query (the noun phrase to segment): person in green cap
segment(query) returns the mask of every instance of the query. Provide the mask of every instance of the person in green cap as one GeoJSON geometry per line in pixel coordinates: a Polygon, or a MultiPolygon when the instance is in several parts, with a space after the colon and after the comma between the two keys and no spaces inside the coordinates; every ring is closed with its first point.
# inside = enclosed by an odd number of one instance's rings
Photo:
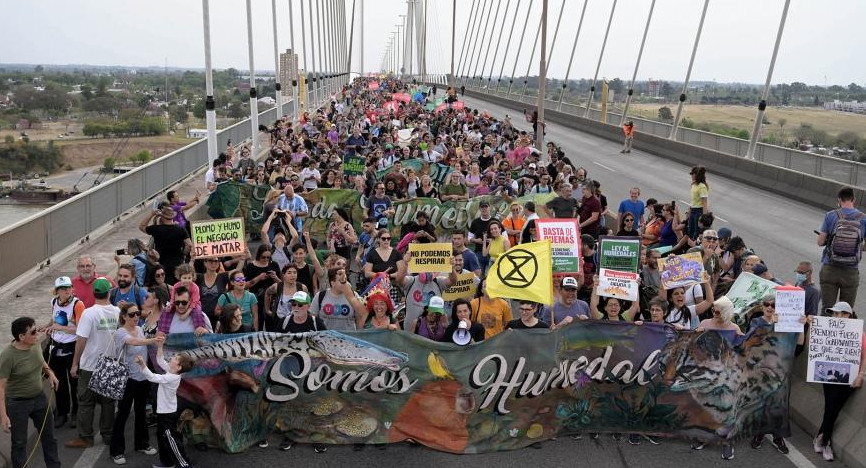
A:
{"type": "Polygon", "coordinates": [[[434,341],[441,341],[444,336],[448,324],[448,320],[444,311],[444,301],[442,297],[438,296],[430,296],[426,304],[423,308],[423,312],[410,329],[414,331],[414,333],[434,341]]]}
{"type": "Polygon", "coordinates": [[[78,391],[79,409],[77,419],[78,437],[67,442],[66,448],[85,448],[92,447],[94,442],[94,431],[93,427],[94,411],[97,402],[101,407],[100,423],[99,427],[103,442],[109,445],[114,421],[115,401],[97,394],[89,389],[89,383],[101,355],[112,345],[114,332],[118,329],[119,308],[110,304],[109,295],[112,285],[108,279],[100,276],[91,284],[96,304],[84,310],[76,330],[77,340],[71,368],[70,375],[79,378],[78,391]]]}

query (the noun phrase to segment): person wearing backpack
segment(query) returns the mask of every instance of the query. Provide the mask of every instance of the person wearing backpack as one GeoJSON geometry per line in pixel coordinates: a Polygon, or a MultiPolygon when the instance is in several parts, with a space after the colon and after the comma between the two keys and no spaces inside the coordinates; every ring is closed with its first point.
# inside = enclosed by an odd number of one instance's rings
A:
{"type": "Polygon", "coordinates": [[[109,302],[115,306],[119,306],[123,303],[134,303],[140,310],[146,298],[147,292],[144,288],[139,286],[135,280],[136,270],[135,266],[131,264],[122,264],[118,267],[117,274],[117,286],[111,289],[109,293],[109,302]]]}
{"type": "Polygon", "coordinates": [[[823,304],[826,306],[841,301],[854,305],[859,283],[859,264],[862,253],[864,237],[866,237],[866,215],[854,207],[855,203],[854,191],[853,187],[842,187],[838,193],[839,208],[827,212],[817,237],[817,244],[824,247],[822,258],[822,266],[819,276],[823,304]]]}

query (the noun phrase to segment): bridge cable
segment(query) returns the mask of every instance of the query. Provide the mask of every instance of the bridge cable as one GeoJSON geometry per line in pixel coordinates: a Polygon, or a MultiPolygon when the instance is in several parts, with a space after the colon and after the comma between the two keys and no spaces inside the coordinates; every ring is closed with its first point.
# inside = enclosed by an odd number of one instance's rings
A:
{"type": "Polygon", "coordinates": [[[589,112],[591,108],[598,76],[603,58],[605,49],[616,7],[618,0],[614,0],[612,6],[607,27],[606,30],[601,48],[593,81],[590,90],[587,104],[584,115],[584,119],[589,117],[589,112]]]}
{"type": "Polygon", "coordinates": [[[542,23],[540,18],[538,25],[537,31],[529,61],[527,65],[527,70],[524,76],[524,85],[521,94],[521,101],[526,92],[528,81],[529,75],[535,55],[535,52],[538,46],[541,31],[542,23]]]}
{"type": "Polygon", "coordinates": [[[521,31],[521,36],[515,57],[514,63],[510,79],[509,80],[509,85],[507,95],[506,97],[510,97],[513,85],[514,78],[516,73],[516,69],[519,61],[520,52],[521,52],[525,36],[529,21],[529,19],[532,9],[532,2],[529,2],[526,14],[524,25],[521,31]]]}
{"type": "Polygon", "coordinates": [[[555,29],[553,38],[545,67],[545,77],[547,74],[558,35],[559,29],[565,6],[566,0],[563,0],[561,6],[559,15],[555,29]]]}
{"type": "MultiPolygon", "coordinates": [[[[488,12],[484,28],[479,45],[478,55],[470,77],[470,88],[474,80],[478,78],[477,74],[481,59],[482,51],[486,49],[489,54],[489,39],[487,39],[488,27],[490,24],[491,16],[488,12]]],[[[498,15],[499,7],[501,4],[501,0],[495,0],[496,4],[497,4],[496,15],[498,15]]],[[[492,0],[489,8],[492,12],[493,9],[493,2],[492,0]]],[[[493,18],[495,18],[494,14],[493,18]]]]}
{"type": "MultiPolygon", "coordinates": [[[[506,59],[513,35],[514,29],[519,12],[521,1],[522,0],[518,0],[516,6],[508,38],[505,47],[499,74],[497,81],[497,85],[496,92],[498,94],[501,83],[502,78],[504,69],[506,63],[506,59]]],[[[491,75],[492,73],[493,67],[491,70],[491,75]]],[[[530,6],[531,9],[531,3],[530,6]]]]}
{"type": "Polygon", "coordinates": [[[635,85],[636,79],[644,48],[649,28],[653,13],[656,0],[652,0],[649,11],[643,35],[632,78],[627,92],[627,96],[620,122],[620,126],[624,125],[626,120],[635,85]]]}
{"type": "MultiPolygon", "coordinates": [[[[500,22],[498,18],[501,7],[501,0],[497,0],[497,4],[495,12],[493,16],[493,24],[490,32],[490,36],[485,43],[486,44],[483,65],[480,61],[476,65],[476,69],[479,64],[481,64],[481,74],[479,77],[479,82],[477,86],[481,88],[483,81],[483,75],[486,68],[489,57],[491,42],[495,34],[496,24],[499,23],[504,26],[504,19],[500,22]]],[[[507,12],[507,4],[506,6],[506,14],[507,12]]],[[[488,83],[489,85],[489,78],[488,83]]]]}
{"type": "Polygon", "coordinates": [[[461,85],[465,87],[466,79],[466,75],[474,54],[474,49],[478,39],[478,31],[480,30],[482,10],[486,8],[488,0],[483,0],[483,5],[476,9],[473,25],[473,29],[470,33],[469,47],[466,49],[467,54],[464,61],[463,66],[458,74],[463,78],[461,85]]]}
{"type": "MultiPolygon", "coordinates": [[[[565,78],[561,86],[561,90],[557,110],[561,111],[565,91],[567,87],[570,74],[576,49],[580,35],[585,14],[588,3],[588,0],[584,0],[584,5],[583,5],[580,18],[569,61],[565,78]]],[[[654,4],[655,0],[653,0],[654,4]]]]}
{"type": "Polygon", "coordinates": [[[705,0],[698,28],[696,34],[692,52],[681,94],[679,97],[679,103],[669,137],[670,139],[675,140],[684,103],[686,99],[686,94],[699,42],[706,14],[708,8],[709,0],[705,0]]]}

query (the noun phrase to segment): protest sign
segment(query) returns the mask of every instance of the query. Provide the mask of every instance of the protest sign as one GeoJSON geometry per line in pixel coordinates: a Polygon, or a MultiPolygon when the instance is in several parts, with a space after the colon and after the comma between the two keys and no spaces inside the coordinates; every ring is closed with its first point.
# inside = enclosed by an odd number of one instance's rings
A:
{"type": "Polygon", "coordinates": [[[343,163],[343,173],[346,175],[357,175],[364,174],[366,168],[365,165],[365,158],[361,156],[345,156],[343,163]]]}
{"type": "Polygon", "coordinates": [[[775,282],[761,278],[748,272],[742,272],[731,287],[726,295],[732,302],[734,306],[735,314],[739,316],[754,307],[765,296],[779,285],[775,282]]]}
{"type": "Polygon", "coordinates": [[[244,220],[240,218],[230,218],[199,222],[193,222],[191,227],[193,247],[196,258],[206,258],[239,255],[246,252],[246,247],[244,229],[244,220]]]}
{"type": "Polygon", "coordinates": [[[553,252],[553,273],[579,273],[579,261],[582,256],[579,224],[576,219],[536,219],[536,224],[539,240],[551,240],[553,252]]]}
{"type": "Polygon", "coordinates": [[[775,301],[775,311],[778,318],[774,330],[777,332],[783,332],[802,333],[804,330],[804,324],[800,322],[800,318],[805,315],[805,291],[799,287],[791,286],[779,286],[776,288],[775,301]]]}
{"type": "MultiPolygon", "coordinates": [[[[452,167],[438,163],[428,163],[420,159],[411,159],[402,161],[403,170],[412,169],[417,173],[426,170],[431,179],[433,186],[438,188],[443,184],[449,173],[453,171],[452,167]]],[[[385,176],[393,172],[395,166],[391,166],[378,170],[377,175],[378,180],[384,180],[385,176]]]]}
{"type": "Polygon", "coordinates": [[[599,268],[603,268],[625,272],[629,272],[638,273],[640,260],[640,238],[636,237],[601,236],[599,239],[599,268]]]}
{"type": "Polygon", "coordinates": [[[681,287],[685,288],[690,286],[708,281],[709,279],[704,269],[702,256],[700,252],[693,252],[680,255],[670,255],[664,258],[658,259],[658,264],[661,275],[662,288],[666,290],[681,287]]]}
{"type": "Polygon", "coordinates": [[[244,451],[275,432],[300,443],[350,444],[398,443],[410,438],[430,448],[453,453],[484,453],[518,449],[554,437],[587,432],[655,433],[669,437],[685,437],[698,431],[721,443],[728,430],[741,434],[785,431],[788,426],[788,384],[796,336],[759,329],[745,345],[732,345],[717,332],[675,333],[666,325],[579,321],[549,333],[504,332],[476,345],[463,346],[434,342],[403,331],[312,332],[304,337],[271,333],[224,335],[168,334],[166,356],[187,351],[195,366],[185,374],[177,395],[188,403],[190,418],[181,418],[181,428],[188,444],[208,443],[233,453],[244,451]],[[717,364],[720,359],[727,364],[723,371],[702,374],[704,388],[737,388],[737,394],[719,395],[674,387],[684,372],[717,364]],[[207,357],[244,349],[243,358],[215,359],[207,357]],[[675,382],[667,385],[659,370],[662,363],[675,382]],[[720,402],[710,412],[699,409],[710,402],[720,402]],[[711,352],[689,352],[711,346],[711,352]]]}
{"type": "Polygon", "coordinates": [[[863,325],[863,320],[816,316],[812,320],[809,337],[809,358],[807,370],[807,382],[850,385],[858,375],[861,361],[863,325]]]}
{"type": "Polygon", "coordinates": [[[452,270],[451,260],[453,247],[451,243],[409,243],[410,258],[408,268],[410,273],[444,272],[447,273],[452,270]]]}
{"type": "Polygon", "coordinates": [[[476,292],[477,284],[478,280],[474,273],[470,272],[457,274],[457,282],[446,289],[442,292],[442,297],[444,301],[453,301],[457,299],[469,299],[473,298],[476,292]]]}
{"type": "Polygon", "coordinates": [[[630,301],[634,301],[638,299],[639,291],[639,276],[637,273],[625,272],[602,268],[599,272],[598,296],[610,297],[630,301]]]}

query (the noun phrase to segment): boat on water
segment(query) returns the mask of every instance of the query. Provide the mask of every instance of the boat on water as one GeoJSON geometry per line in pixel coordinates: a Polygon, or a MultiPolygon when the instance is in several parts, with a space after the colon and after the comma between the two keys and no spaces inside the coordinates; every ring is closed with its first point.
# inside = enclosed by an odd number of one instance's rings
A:
{"type": "Polygon", "coordinates": [[[34,183],[26,183],[22,181],[17,187],[8,192],[8,196],[18,202],[26,203],[47,204],[56,203],[71,198],[81,192],[76,190],[70,190],[56,189],[47,184],[43,179],[38,182],[34,183]]]}

